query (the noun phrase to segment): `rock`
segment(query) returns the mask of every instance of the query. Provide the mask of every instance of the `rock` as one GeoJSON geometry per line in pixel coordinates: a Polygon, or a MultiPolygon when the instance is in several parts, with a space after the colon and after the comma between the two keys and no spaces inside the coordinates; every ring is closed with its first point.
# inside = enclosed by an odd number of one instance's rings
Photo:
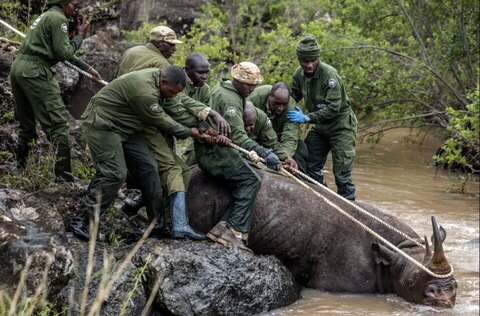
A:
{"type": "Polygon", "coordinates": [[[16,287],[20,279],[22,271],[26,270],[25,291],[28,295],[32,295],[37,288],[42,282],[43,274],[47,266],[49,266],[47,283],[49,293],[56,293],[73,275],[73,260],[71,252],[60,235],[65,231],[61,217],[51,209],[46,208],[44,204],[35,206],[29,205],[24,199],[24,192],[10,189],[0,189],[0,237],[0,250],[2,254],[0,258],[0,277],[2,281],[1,288],[6,289],[12,289],[16,287]],[[26,262],[32,261],[30,265],[26,262]]]}
{"type": "MultiPolygon", "coordinates": [[[[109,82],[113,80],[115,77],[118,66],[118,62],[120,58],[120,53],[105,51],[92,51],[84,54],[80,58],[96,69],[105,81],[109,82]]],[[[100,84],[93,81],[85,76],[81,76],[78,84],[69,103],[70,103],[70,112],[74,118],[78,119],[84,111],[89,101],[103,86],[100,84]]]]}
{"type": "MultiPolygon", "coordinates": [[[[143,288],[140,275],[136,266],[129,262],[127,267],[121,275],[119,279],[115,282],[110,294],[102,306],[100,315],[120,315],[123,309],[124,315],[140,315],[146,304],[146,297],[143,288]]],[[[73,237],[69,237],[68,240],[69,247],[73,254],[75,265],[76,276],[67,284],[55,298],[56,309],[61,310],[70,310],[73,315],[78,315],[80,310],[82,295],[84,289],[86,273],[88,264],[88,244],[73,237]]],[[[114,271],[113,267],[117,267],[121,263],[116,260],[115,256],[120,251],[107,244],[103,243],[97,243],[95,249],[95,259],[93,262],[93,278],[90,283],[88,289],[88,294],[86,306],[88,311],[93,305],[95,300],[100,293],[99,291],[102,280],[105,276],[112,275],[114,271]]]]}
{"type": "Polygon", "coordinates": [[[182,33],[185,29],[185,27],[191,25],[198,12],[200,7],[209,1],[203,0],[166,0],[162,1],[156,0],[137,1],[125,0],[119,0],[119,14],[120,18],[119,25],[121,29],[135,29],[139,27],[143,21],[162,23],[161,22],[166,20],[168,25],[178,32],[182,33]]]}
{"type": "Polygon", "coordinates": [[[13,95],[11,91],[10,81],[8,77],[10,71],[11,65],[17,53],[20,44],[0,37],[0,122],[6,113],[11,112],[13,113],[14,107],[14,102],[13,95]]]}
{"type": "MultiPolygon", "coordinates": [[[[100,311],[100,315],[139,315],[144,308],[153,285],[158,279],[162,280],[151,315],[169,314],[182,315],[210,315],[214,314],[249,315],[264,312],[291,304],[300,297],[300,289],[290,272],[274,256],[255,256],[239,250],[225,247],[208,241],[196,242],[185,240],[160,240],[148,239],[114,284],[100,311]]],[[[33,259],[26,275],[24,295],[32,295],[41,282],[46,262],[51,259],[51,266],[48,275],[48,300],[54,303],[56,309],[69,311],[76,316],[80,311],[80,305],[88,263],[88,243],[80,241],[65,231],[65,223],[80,211],[81,186],[66,186],[30,193],[6,188],[0,189],[0,249],[3,255],[0,259],[0,269],[1,289],[12,291],[17,286],[21,271],[25,266],[29,255],[33,259]]],[[[88,287],[87,307],[91,309],[98,294],[104,272],[109,280],[147,224],[138,217],[130,219],[118,211],[105,213],[101,218],[100,231],[104,237],[96,244],[93,265],[93,279],[88,287]]],[[[121,203],[117,200],[116,207],[121,203]]]]}
{"type": "Polygon", "coordinates": [[[142,266],[151,260],[146,281],[147,292],[150,293],[156,281],[160,281],[158,292],[155,297],[155,302],[164,312],[176,315],[252,315],[289,305],[300,298],[300,288],[294,280],[290,272],[274,256],[254,256],[244,251],[230,248],[206,241],[202,242],[167,240],[158,241],[153,238],[146,242],[137,255],[135,260],[137,267],[142,266]]]}

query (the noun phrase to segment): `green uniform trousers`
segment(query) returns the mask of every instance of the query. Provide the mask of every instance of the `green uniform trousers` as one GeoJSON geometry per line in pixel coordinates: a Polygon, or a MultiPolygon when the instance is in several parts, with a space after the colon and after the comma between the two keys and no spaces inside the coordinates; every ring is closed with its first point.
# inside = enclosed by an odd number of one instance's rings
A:
{"type": "Polygon", "coordinates": [[[174,152],[172,140],[168,139],[159,132],[158,129],[151,127],[147,127],[142,130],[141,135],[144,136],[158,164],[158,169],[161,183],[164,185],[169,195],[176,192],[186,192],[191,176],[190,169],[182,159],[174,152]]]}
{"type": "Polygon", "coordinates": [[[232,198],[223,216],[223,220],[227,222],[227,227],[232,228],[239,232],[246,233],[250,231],[251,222],[257,195],[261,185],[261,179],[249,164],[243,160],[239,153],[231,149],[223,147],[205,145],[195,142],[195,150],[197,157],[199,167],[208,174],[212,176],[218,181],[230,189],[232,198]],[[240,166],[235,168],[232,166],[240,166]]]}
{"type": "Polygon", "coordinates": [[[304,141],[300,139],[297,142],[297,148],[295,153],[292,158],[294,159],[298,166],[298,168],[301,172],[306,173],[306,162],[308,159],[308,150],[306,145],[304,141]]]}
{"type": "Polygon", "coordinates": [[[10,75],[13,95],[15,100],[15,113],[19,123],[19,145],[27,145],[31,142],[37,140],[36,122],[38,121],[43,129],[49,141],[57,147],[57,153],[63,152],[70,149],[68,118],[68,112],[60,96],[60,88],[51,71],[48,64],[40,59],[39,57],[20,54],[12,64],[10,75]]]}
{"type": "Polygon", "coordinates": [[[161,222],[161,203],[162,191],[158,173],[157,163],[150,151],[144,138],[139,135],[134,135],[125,141],[118,134],[111,131],[99,130],[83,125],[83,131],[91,152],[92,158],[95,164],[96,172],[90,183],[83,202],[91,213],[96,202],[96,195],[98,191],[101,195],[100,210],[101,214],[108,208],[115,198],[119,190],[125,181],[127,174],[127,167],[130,172],[134,182],[138,184],[143,196],[146,200],[147,214],[150,221],[157,217],[161,222]]]}
{"type": "Polygon", "coordinates": [[[320,183],[324,183],[324,175],[322,170],[326,162],[328,153],[332,152],[333,171],[338,194],[348,199],[355,200],[355,187],[351,176],[355,154],[356,126],[356,120],[353,114],[348,113],[327,124],[318,124],[313,127],[306,137],[305,142],[308,149],[307,174],[320,183]]]}

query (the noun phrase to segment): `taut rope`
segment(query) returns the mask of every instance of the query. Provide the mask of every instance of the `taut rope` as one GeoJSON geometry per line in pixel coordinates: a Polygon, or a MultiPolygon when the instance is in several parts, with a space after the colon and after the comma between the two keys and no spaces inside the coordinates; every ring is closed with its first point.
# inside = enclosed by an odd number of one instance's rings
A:
{"type": "MultiPolygon", "coordinates": [[[[453,276],[454,269],[450,264],[450,272],[446,274],[437,274],[432,271],[419,262],[415,259],[397,247],[377,233],[354,217],[343,210],[338,206],[297,178],[282,167],[281,172],[285,175],[289,177],[301,185],[314,194],[322,199],[336,210],[361,227],[367,232],[403,256],[409,261],[430,275],[436,278],[447,278],[453,276]]],[[[247,155],[248,157],[248,151],[237,145],[231,143],[230,146],[235,149],[247,155]]],[[[336,193],[330,190],[331,193],[336,194],[336,193]]],[[[265,162],[264,159],[261,159],[262,162],[265,162]]],[[[362,211],[368,213],[368,212],[362,209],[362,211]]],[[[380,222],[384,222],[378,219],[380,222]]],[[[349,201],[348,202],[355,205],[349,201]]],[[[389,226],[393,228],[390,224],[389,226]]],[[[409,241],[411,238],[409,236],[409,241]]]]}

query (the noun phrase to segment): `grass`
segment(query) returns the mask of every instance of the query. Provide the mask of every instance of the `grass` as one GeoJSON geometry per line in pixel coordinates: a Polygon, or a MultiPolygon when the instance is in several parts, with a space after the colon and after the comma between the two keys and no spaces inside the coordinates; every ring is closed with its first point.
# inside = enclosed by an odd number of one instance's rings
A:
{"type": "MultiPolygon", "coordinates": [[[[142,246],[155,226],[155,221],[150,224],[139,240],[119,264],[114,266],[110,262],[108,256],[104,253],[103,268],[100,275],[101,279],[96,295],[92,303],[88,304],[88,297],[89,287],[96,274],[94,273],[95,259],[95,251],[97,240],[97,235],[99,228],[99,203],[95,208],[95,215],[89,226],[92,238],[88,241],[88,254],[86,274],[82,292],[80,295],[80,315],[98,315],[103,305],[107,300],[115,283],[123,274],[131,261],[135,255],[142,246]]],[[[28,256],[20,275],[15,292],[12,296],[4,290],[0,291],[0,315],[6,315],[10,316],[17,315],[57,315],[64,314],[65,311],[57,311],[53,305],[47,301],[48,287],[48,274],[51,265],[54,261],[53,256],[49,254],[45,257],[45,265],[42,276],[42,281],[35,290],[33,295],[28,296],[23,296],[26,278],[35,258],[32,256],[28,256]]],[[[121,311],[121,315],[127,313],[129,304],[133,296],[139,289],[145,274],[151,262],[149,257],[144,265],[138,269],[133,278],[133,287],[126,295],[121,311]]],[[[156,290],[152,292],[142,312],[142,315],[147,315],[153,302],[155,296],[160,284],[156,284],[156,290]]],[[[71,296],[70,303],[66,313],[69,314],[74,298],[71,296]]],[[[97,195],[97,203],[99,200],[101,195],[97,195]]]]}

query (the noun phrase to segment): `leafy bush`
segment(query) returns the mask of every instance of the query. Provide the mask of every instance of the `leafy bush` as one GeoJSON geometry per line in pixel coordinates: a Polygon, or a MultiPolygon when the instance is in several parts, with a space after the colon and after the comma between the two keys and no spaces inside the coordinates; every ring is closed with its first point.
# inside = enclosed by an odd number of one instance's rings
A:
{"type": "Polygon", "coordinates": [[[449,124],[447,128],[451,135],[446,141],[437,155],[433,156],[436,162],[450,167],[453,166],[471,172],[480,173],[480,114],[479,87],[467,96],[472,102],[466,106],[466,110],[456,110],[451,107],[447,107],[447,112],[450,117],[449,124]]]}

